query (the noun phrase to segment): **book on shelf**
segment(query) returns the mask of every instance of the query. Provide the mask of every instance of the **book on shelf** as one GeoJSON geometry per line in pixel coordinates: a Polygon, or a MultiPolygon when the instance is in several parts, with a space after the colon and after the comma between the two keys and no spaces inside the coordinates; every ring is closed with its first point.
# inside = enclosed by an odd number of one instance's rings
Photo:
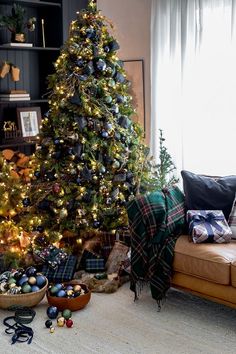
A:
{"type": "Polygon", "coordinates": [[[34,45],[31,43],[23,43],[15,42],[11,42],[9,43],[5,43],[4,46],[19,47],[31,47],[34,45]]]}
{"type": "Polygon", "coordinates": [[[1,94],[0,92],[0,98],[17,98],[30,97],[29,93],[12,93],[6,94],[8,93],[1,94]]]}
{"type": "Polygon", "coordinates": [[[22,89],[19,89],[17,90],[12,89],[6,92],[2,92],[2,94],[27,94],[27,91],[22,89]]]}
{"type": "Polygon", "coordinates": [[[28,101],[30,100],[30,96],[19,96],[15,97],[0,97],[0,101],[3,102],[3,101],[5,102],[20,101],[28,101]]]}

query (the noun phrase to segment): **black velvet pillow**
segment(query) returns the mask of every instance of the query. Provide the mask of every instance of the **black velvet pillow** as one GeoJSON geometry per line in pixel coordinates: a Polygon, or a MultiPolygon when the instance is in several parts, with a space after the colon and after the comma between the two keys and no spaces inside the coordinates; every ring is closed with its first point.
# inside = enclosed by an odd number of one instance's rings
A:
{"type": "Polygon", "coordinates": [[[236,176],[216,177],[209,177],[195,174],[185,170],[184,169],[181,173],[183,180],[183,185],[185,196],[185,202],[187,210],[222,210],[225,216],[226,220],[228,220],[231,211],[235,196],[236,190],[236,176]]]}

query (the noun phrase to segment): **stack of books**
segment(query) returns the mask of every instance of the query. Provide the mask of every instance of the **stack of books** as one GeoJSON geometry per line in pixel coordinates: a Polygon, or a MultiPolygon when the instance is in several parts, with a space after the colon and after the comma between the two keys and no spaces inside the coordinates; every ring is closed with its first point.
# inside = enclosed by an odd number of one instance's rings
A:
{"type": "Polygon", "coordinates": [[[30,95],[24,90],[11,90],[10,92],[6,93],[0,93],[0,101],[26,101],[30,100],[30,95]]]}

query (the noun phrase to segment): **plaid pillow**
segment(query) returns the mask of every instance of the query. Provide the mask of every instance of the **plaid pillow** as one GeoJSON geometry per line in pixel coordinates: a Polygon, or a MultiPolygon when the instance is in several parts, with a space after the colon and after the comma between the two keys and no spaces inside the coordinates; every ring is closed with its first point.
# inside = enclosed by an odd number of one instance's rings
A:
{"type": "Polygon", "coordinates": [[[74,273],[76,269],[77,261],[77,257],[72,255],[70,255],[65,262],[61,263],[56,269],[51,268],[49,265],[43,265],[42,272],[47,278],[49,282],[53,282],[57,283],[58,282],[69,281],[73,279],[74,273]]]}
{"type": "Polygon", "coordinates": [[[231,229],[232,233],[231,239],[236,239],[236,196],[235,194],[235,199],[233,205],[229,218],[229,225],[231,229]]]}

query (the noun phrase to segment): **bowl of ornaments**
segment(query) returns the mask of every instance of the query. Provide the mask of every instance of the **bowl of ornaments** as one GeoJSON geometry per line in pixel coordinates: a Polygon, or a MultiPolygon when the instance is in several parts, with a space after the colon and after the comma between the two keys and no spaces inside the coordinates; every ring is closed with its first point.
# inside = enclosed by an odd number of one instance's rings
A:
{"type": "Polygon", "coordinates": [[[46,293],[47,298],[49,305],[56,307],[60,311],[67,309],[74,311],[80,310],[86,306],[90,300],[91,296],[91,292],[86,285],[81,283],[77,280],[72,280],[68,282],[60,283],[50,284],[46,293]]]}
{"type": "Polygon", "coordinates": [[[46,292],[48,284],[48,281],[46,277],[40,273],[37,272],[36,268],[32,267],[24,268],[15,269],[17,270],[6,271],[0,275],[0,308],[6,309],[12,306],[18,305],[30,307],[36,306],[43,298],[46,292]]]}

